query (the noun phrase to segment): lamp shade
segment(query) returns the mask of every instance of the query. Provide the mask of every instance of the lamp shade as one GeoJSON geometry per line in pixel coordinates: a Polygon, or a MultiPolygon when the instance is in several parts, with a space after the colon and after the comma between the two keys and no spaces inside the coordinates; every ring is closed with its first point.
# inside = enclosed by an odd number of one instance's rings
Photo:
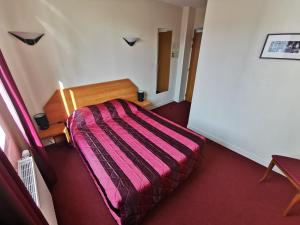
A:
{"type": "Polygon", "coordinates": [[[45,35],[42,33],[36,33],[26,32],[12,31],[7,32],[21,41],[29,45],[34,45],[45,35]]]}
{"type": "Polygon", "coordinates": [[[137,95],[138,100],[139,102],[143,102],[145,97],[145,92],[142,90],[138,90],[137,95]]]}
{"type": "Polygon", "coordinates": [[[40,113],[38,114],[37,114],[33,116],[36,122],[39,127],[40,130],[45,130],[49,128],[49,122],[47,117],[45,113],[40,113]]]}
{"type": "Polygon", "coordinates": [[[123,37],[123,38],[125,41],[129,46],[133,46],[139,39],[138,37],[123,37]]]}

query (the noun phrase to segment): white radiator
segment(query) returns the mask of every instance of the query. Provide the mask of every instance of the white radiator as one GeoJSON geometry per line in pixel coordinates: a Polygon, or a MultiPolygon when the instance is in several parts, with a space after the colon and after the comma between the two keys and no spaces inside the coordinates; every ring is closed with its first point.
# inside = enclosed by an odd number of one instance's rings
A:
{"type": "Polygon", "coordinates": [[[21,179],[32,197],[34,201],[40,209],[43,214],[49,225],[57,225],[57,221],[53,204],[52,196],[47,187],[34,161],[32,157],[28,156],[18,161],[18,173],[21,179]]]}

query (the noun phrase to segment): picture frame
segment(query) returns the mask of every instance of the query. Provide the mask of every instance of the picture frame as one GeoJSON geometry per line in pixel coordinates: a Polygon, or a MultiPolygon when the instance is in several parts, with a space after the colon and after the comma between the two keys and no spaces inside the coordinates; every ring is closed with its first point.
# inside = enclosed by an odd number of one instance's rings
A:
{"type": "Polygon", "coordinates": [[[262,50],[260,56],[261,59],[275,59],[296,60],[300,60],[300,33],[276,33],[272,34],[268,34],[267,36],[262,50]]]}

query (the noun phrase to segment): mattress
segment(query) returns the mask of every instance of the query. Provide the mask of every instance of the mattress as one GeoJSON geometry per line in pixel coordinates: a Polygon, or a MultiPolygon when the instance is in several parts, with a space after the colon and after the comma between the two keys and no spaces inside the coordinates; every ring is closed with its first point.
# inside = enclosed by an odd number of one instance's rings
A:
{"type": "Polygon", "coordinates": [[[81,108],[75,111],[68,120],[68,126],[73,142],[79,150],[102,196],[112,215],[119,225],[138,224],[146,213],[162,199],[174,190],[180,183],[186,179],[197,165],[200,158],[200,152],[204,145],[205,139],[201,136],[131,102],[119,99],[99,104],[81,108]]]}

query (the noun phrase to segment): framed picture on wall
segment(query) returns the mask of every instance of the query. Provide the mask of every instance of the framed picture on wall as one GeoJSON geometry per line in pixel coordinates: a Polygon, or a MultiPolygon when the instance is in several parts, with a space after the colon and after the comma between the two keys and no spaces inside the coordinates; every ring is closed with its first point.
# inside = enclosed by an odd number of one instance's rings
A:
{"type": "Polygon", "coordinates": [[[283,33],[281,34],[268,34],[264,44],[264,46],[261,53],[260,58],[273,59],[285,59],[296,60],[300,60],[300,33],[283,33]]]}

